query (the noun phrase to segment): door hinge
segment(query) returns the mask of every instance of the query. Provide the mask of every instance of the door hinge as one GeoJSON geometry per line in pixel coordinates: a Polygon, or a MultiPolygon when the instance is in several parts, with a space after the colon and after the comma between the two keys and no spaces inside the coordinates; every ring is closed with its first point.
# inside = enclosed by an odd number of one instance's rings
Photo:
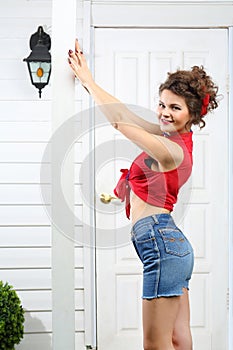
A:
{"type": "Polygon", "coordinates": [[[94,347],[90,345],[86,345],[86,350],[97,350],[97,347],[94,347]]]}

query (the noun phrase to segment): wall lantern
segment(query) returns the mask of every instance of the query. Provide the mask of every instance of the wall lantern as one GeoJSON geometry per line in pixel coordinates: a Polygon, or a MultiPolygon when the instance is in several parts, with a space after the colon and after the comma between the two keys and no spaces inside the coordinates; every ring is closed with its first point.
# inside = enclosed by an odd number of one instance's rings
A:
{"type": "Polygon", "coordinates": [[[49,82],[51,71],[51,55],[49,51],[51,47],[51,40],[49,35],[43,31],[42,26],[39,26],[37,32],[32,35],[30,39],[30,49],[32,50],[29,56],[22,61],[27,61],[27,64],[31,80],[31,82],[35,87],[39,89],[39,96],[41,99],[41,91],[49,82]]]}

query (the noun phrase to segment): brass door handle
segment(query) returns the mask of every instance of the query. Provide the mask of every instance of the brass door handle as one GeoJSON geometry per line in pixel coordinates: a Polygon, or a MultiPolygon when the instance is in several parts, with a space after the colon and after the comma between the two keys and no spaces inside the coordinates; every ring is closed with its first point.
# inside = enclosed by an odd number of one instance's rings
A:
{"type": "Polygon", "coordinates": [[[109,194],[105,193],[101,193],[100,196],[100,201],[104,203],[104,204],[108,204],[113,200],[118,198],[116,197],[115,197],[109,194]]]}

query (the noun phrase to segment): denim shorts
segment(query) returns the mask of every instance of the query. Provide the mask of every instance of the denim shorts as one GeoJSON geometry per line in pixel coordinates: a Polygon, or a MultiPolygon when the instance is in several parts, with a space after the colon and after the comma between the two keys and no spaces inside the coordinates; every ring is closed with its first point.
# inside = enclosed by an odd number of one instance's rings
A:
{"type": "Polygon", "coordinates": [[[171,215],[165,213],[142,218],[133,225],[131,233],[131,238],[136,251],[143,264],[143,293],[142,298],[147,299],[151,299],[159,297],[165,297],[178,296],[183,294],[182,288],[188,288],[193,269],[194,257],[192,246],[180,229],[175,224],[171,215]]]}

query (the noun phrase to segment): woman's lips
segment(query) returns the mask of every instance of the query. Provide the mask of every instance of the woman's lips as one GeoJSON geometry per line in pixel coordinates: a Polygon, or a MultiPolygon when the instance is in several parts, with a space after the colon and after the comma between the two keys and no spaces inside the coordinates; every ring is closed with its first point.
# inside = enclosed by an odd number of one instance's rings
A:
{"type": "Polygon", "coordinates": [[[168,119],[164,118],[160,118],[161,123],[166,124],[164,125],[168,125],[174,122],[173,121],[173,120],[168,119]]]}

